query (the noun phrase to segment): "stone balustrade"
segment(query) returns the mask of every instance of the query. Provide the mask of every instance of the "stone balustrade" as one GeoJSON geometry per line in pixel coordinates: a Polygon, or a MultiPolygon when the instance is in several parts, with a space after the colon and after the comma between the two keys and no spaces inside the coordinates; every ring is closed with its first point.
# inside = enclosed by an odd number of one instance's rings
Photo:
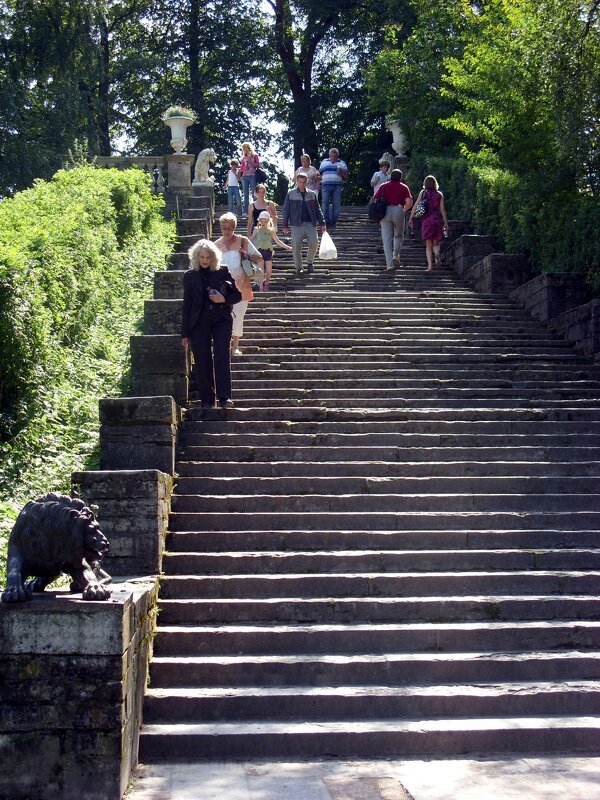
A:
{"type": "Polygon", "coordinates": [[[491,253],[470,267],[464,275],[465,280],[474,287],[476,291],[486,294],[506,294],[523,283],[526,271],[527,263],[525,256],[520,254],[491,253]]]}
{"type": "Polygon", "coordinates": [[[444,265],[454,270],[461,279],[466,276],[471,267],[488,255],[498,250],[498,246],[495,237],[466,234],[459,237],[448,245],[444,252],[443,259],[444,265]]]}
{"type": "Polygon", "coordinates": [[[548,324],[551,329],[564,338],[585,355],[598,357],[600,353],[600,300],[593,300],[585,304],[572,308],[549,320],[548,324]]]}
{"type": "Polygon", "coordinates": [[[510,295],[511,300],[524,308],[535,318],[541,321],[546,321],[562,314],[566,311],[578,305],[585,304],[589,297],[589,293],[581,275],[570,273],[542,273],[513,290],[510,295]]]}

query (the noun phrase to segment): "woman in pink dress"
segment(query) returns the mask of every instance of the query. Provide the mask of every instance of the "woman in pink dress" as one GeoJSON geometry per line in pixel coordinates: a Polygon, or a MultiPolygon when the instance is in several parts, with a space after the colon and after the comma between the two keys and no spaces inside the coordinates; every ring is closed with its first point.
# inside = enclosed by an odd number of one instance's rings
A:
{"type": "Polygon", "coordinates": [[[437,181],[434,176],[430,175],[424,179],[423,187],[413,207],[409,221],[409,226],[413,228],[415,212],[421,201],[426,197],[427,203],[427,210],[421,218],[421,238],[425,243],[428,267],[426,271],[431,272],[433,268],[433,261],[435,257],[435,265],[440,267],[440,243],[448,229],[448,224],[443,195],[439,190],[437,181]]]}

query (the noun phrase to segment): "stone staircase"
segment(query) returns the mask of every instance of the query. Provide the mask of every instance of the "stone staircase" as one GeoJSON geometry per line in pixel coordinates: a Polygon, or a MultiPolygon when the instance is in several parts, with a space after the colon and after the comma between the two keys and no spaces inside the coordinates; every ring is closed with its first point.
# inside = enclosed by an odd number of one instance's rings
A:
{"type": "MultiPolygon", "coordinates": [[[[209,758],[435,756],[521,752],[592,752],[600,745],[600,535],[600,371],[503,297],[477,295],[444,269],[426,275],[422,245],[406,241],[401,270],[384,274],[378,226],[368,226],[364,209],[344,208],[334,237],[340,254],[337,262],[317,262],[314,276],[293,277],[290,254],[276,251],[271,293],[257,294],[247,313],[241,356],[233,363],[235,410],[204,412],[191,400],[181,432],[169,548],[164,560],[159,622],[141,739],[141,760],[209,758]]],[[[181,271],[173,270],[163,285],[165,333],[177,333],[181,271]]]]}

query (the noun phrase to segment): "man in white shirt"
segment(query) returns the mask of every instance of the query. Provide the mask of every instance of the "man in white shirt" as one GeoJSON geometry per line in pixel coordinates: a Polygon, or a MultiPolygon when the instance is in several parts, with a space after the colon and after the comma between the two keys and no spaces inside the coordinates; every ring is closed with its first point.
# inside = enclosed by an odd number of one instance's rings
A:
{"type": "Polygon", "coordinates": [[[344,182],[348,176],[348,168],[345,162],[339,158],[339,152],[337,148],[331,148],[329,152],[329,158],[322,160],[319,170],[322,177],[321,182],[322,208],[326,223],[327,228],[335,228],[339,214],[341,205],[341,194],[344,182]]]}

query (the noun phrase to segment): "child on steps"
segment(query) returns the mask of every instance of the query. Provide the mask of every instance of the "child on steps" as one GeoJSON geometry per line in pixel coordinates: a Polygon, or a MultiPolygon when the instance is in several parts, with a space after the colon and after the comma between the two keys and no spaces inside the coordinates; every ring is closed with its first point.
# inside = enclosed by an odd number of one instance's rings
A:
{"type": "Polygon", "coordinates": [[[269,286],[272,269],[272,251],[275,243],[285,249],[291,251],[291,247],[280,240],[277,235],[274,228],[270,213],[267,211],[262,211],[258,217],[258,223],[252,234],[251,240],[262,256],[264,260],[265,268],[265,279],[259,291],[269,291],[269,286]]]}

